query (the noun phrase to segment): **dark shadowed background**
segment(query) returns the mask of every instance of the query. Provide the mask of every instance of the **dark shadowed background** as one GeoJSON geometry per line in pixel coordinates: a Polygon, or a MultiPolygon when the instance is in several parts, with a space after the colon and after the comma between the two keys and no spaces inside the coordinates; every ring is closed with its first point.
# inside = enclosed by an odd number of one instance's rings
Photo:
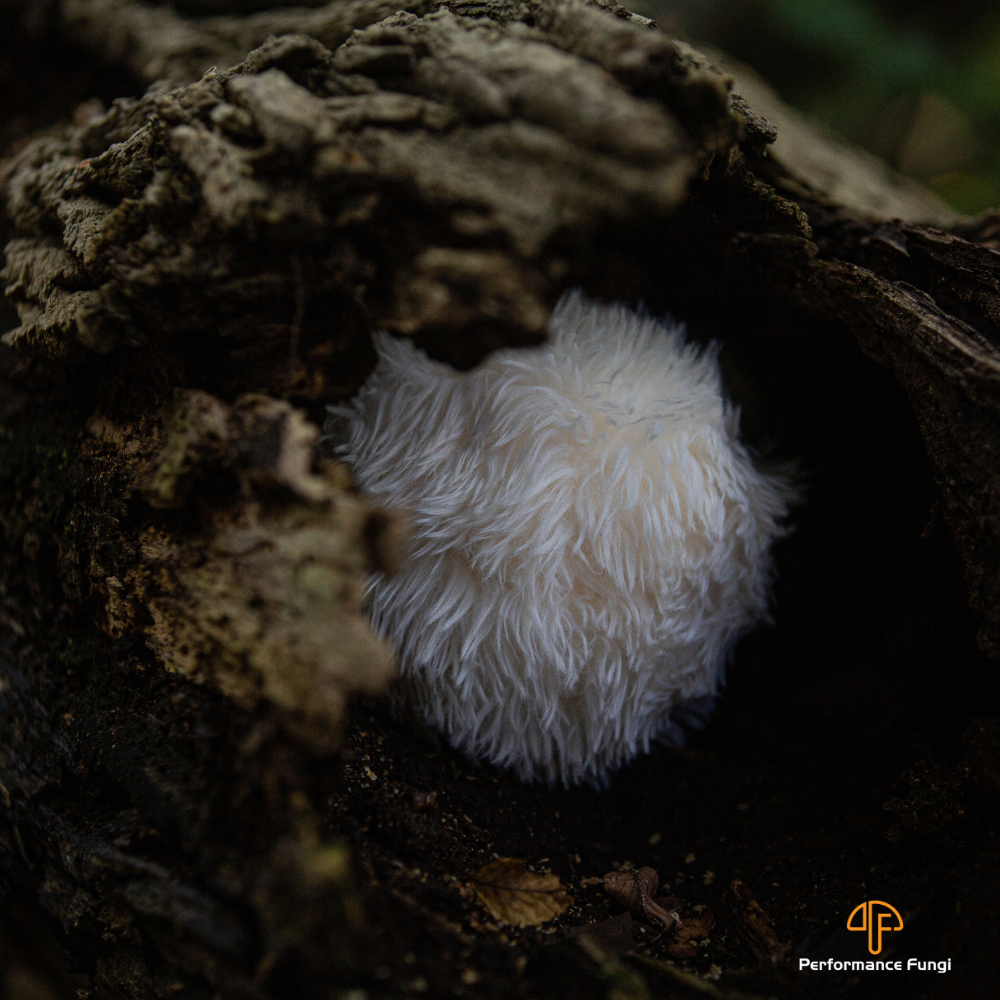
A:
{"type": "Polygon", "coordinates": [[[961,212],[977,213],[1000,203],[1000,5],[984,0],[816,0],[636,0],[629,6],[693,41],[717,45],[762,73],[788,102],[847,139],[866,148],[929,186],[961,212]]]}

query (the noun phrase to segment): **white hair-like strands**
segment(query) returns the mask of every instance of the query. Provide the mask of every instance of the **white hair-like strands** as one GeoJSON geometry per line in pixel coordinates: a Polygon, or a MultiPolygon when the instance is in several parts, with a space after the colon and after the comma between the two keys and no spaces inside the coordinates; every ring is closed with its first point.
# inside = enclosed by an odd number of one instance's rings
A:
{"type": "Polygon", "coordinates": [[[524,780],[598,784],[669,730],[672,707],[715,693],[734,643],[766,613],[773,569],[770,548],[783,529],[794,490],[783,476],[758,470],[739,438],[739,412],[725,400],[715,345],[703,349],[685,341],[683,326],[637,314],[622,305],[597,305],[576,292],[565,295],[551,315],[549,342],[540,348],[499,350],[471,372],[461,373],[429,359],[408,341],[378,334],[378,366],[349,406],[331,408],[331,419],[343,424],[342,456],[352,465],[360,489],[383,503],[409,512],[415,527],[409,562],[401,573],[372,579],[372,621],[399,651],[406,690],[421,714],[459,749],[516,771],[524,780]]]}

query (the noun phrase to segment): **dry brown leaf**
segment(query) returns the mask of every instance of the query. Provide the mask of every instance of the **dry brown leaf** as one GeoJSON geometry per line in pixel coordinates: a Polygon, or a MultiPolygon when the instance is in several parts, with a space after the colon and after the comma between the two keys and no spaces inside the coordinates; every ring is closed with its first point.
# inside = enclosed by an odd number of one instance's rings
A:
{"type": "Polygon", "coordinates": [[[527,869],[520,860],[513,858],[500,858],[491,862],[471,876],[470,880],[482,904],[494,919],[518,927],[535,926],[555,919],[573,904],[573,898],[568,894],[556,875],[535,873],[527,869]]]}
{"type": "Polygon", "coordinates": [[[720,899],[720,903],[738,919],[738,932],[759,959],[773,959],[782,957],[788,953],[790,945],[779,940],[771,920],[755,898],[750,888],[739,879],[733,879],[729,888],[720,899]]]}
{"type": "Polygon", "coordinates": [[[668,949],[668,954],[675,958],[691,958],[697,954],[696,942],[708,937],[714,922],[714,917],[711,910],[705,909],[700,916],[687,917],[683,923],[678,923],[674,942],[668,949]]]}
{"type": "Polygon", "coordinates": [[[670,912],[654,899],[659,884],[657,873],[652,868],[644,867],[637,870],[612,871],[604,876],[604,887],[609,896],[616,902],[627,907],[634,917],[657,923],[668,929],[676,920],[670,912]]]}

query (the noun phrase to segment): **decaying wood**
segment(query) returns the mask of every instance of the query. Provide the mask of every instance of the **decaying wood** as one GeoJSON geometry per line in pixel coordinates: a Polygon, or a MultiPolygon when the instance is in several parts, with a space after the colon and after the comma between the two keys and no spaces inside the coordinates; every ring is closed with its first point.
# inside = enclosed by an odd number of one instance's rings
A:
{"type": "Polygon", "coordinates": [[[734,135],[722,74],[693,66],[670,39],[598,8],[538,7],[531,29],[501,8],[497,21],[471,20],[441,9],[422,17],[403,12],[356,33],[335,53],[305,34],[268,41],[235,70],[209,73],[197,83],[121,105],[77,134],[26,150],[10,168],[9,211],[21,238],[8,249],[8,293],[22,314],[22,326],[7,342],[54,356],[77,344],[96,352],[193,335],[209,320],[234,345],[250,344],[255,370],[243,374],[246,388],[326,398],[354,387],[336,375],[373,322],[409,334],[434,352],[436,336],[464,332],[438,354],[466,367],[498,344],[537,342],[553,297],[573,266],[561,244],[634,216],[665,216],[682,200],[688,179],[734,135]],[[65,230],[61,245],[47,231],[55,221],[65,230]]]}
{"type": "Polygon", "coordinates": [[[6,293],[20,320],[4,337],[0,437],[0,623],[3,627],[0,860],[7,898],[53,916],[70,947],[94,952],[77,986],[105,995],[268,996],[293,987],[321,995],[372,970],[345,851],[319,835],[345,697],[352,691],[380,691],[393,675],[393,656],[364,620],[364,578],[397,563],[406,523],[357,496],[344,469],[315,457],[323,406],[355,391],[374,363],[369,335],[381,327],[412,338],[433,356],[467,369],[496,347],[538,344],[554,300],[577,284],[596,294],[692,306],[723,323],[743,307],[849,334],[902,383],[919,422],[980,626],[980,648],[1000,656],[1000,268],[988,221],[962,222],[915,189],[885,193],[861,157],[841,149],[834,156],[842,183],[826,184],[791,154],[767,156],[776,131],[706,58],[615,3],[548,0],[392,4],[355,0],[290,9],[194,0],[175,9],[123,0],[63,0],[40,11],[9,1],[3,9],[29,27],[60,31],[94,56],[132,71],[147,93],[33,140],[1,166],[7,215],[6,293]]]}

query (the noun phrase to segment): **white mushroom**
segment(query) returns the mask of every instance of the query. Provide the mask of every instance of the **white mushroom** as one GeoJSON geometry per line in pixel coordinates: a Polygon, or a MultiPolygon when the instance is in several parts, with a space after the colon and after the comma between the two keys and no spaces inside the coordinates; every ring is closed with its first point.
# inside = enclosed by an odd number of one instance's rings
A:
{"type": "Polygon", "coordinates": [[[739,412],[725,398],[715,345],[703,349],[685,341],[683,326],[635,313],[622,305],[598,305],[574,291],[563,298],[552,314],[548,344],[536,349],[503,349],[466,374],[432,361],[406,340],[377,335],[378,367],[348,406],[332,409],[332,418],[345,423],[341,454],[352,464],[360,489],[383,503],[409,511],[415,528],[409,563],[400,574],[372,579],[372,620],[399,651],[406,696],[458,749],[514,770],[525,780],[603,784],[614,771],[671,731],[671,710],[716,692],[733,646],[767,611],[772,571],[771,543],[780,536],[794,492],[786,476],[758,470],[738,436],[739,412]]]}

